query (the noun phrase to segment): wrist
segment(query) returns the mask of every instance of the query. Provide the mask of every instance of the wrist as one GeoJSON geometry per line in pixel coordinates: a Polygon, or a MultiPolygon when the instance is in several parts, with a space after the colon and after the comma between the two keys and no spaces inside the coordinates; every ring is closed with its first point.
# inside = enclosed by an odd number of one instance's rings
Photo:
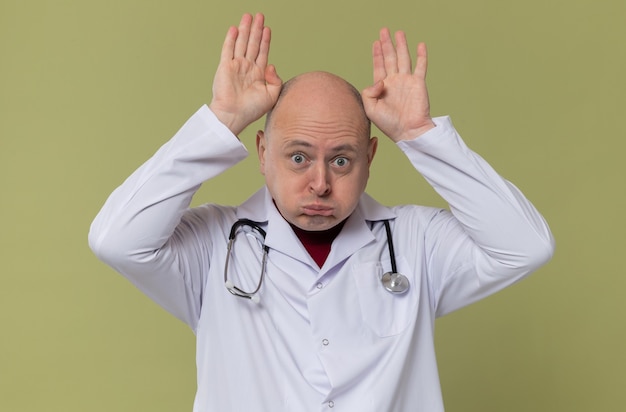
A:
{"type": "Polygon", "coordinates": [[[243,130],[247,125],[241,125],[237,118],[237,115],[228,111],[222,110],[214,104],[212,102],[208,107],[213,113],[219,121],[227,127],[234,135],[238,136],[243,130]]]}
{"type": "Polygon", "coordinates": [[[396,143],[403,140],[412,140],[418,138],[427,132],[436,127],[436,125],[430,117],[425,123],[417,127],[408,130],[403,132],[396,138],[391,138],[396,143]]]}

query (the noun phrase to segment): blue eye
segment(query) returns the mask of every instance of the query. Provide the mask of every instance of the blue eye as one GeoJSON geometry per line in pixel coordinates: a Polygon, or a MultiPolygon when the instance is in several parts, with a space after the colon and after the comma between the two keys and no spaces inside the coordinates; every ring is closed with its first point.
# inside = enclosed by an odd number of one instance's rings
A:
{"type": "Polygon", "coordinates": [[[339,167],[344,167],[348,165],[349,161],[347,158],[343,157],[339,157],[335,159],[334,158],[333,164],[339,167]]]}
{"type": "Polygon", "coordinates": [[[300,164],[304,162],[305,161],[305,157],[301,154],[295,154],[291,156],[291,160],[295,163],[300,164]]]}

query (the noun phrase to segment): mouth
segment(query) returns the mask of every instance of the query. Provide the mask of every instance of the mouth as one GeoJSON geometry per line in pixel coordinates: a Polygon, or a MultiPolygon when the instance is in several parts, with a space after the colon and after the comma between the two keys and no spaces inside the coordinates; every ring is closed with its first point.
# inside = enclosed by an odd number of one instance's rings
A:
{"type": "Polygon", "coordinates": [[[333,208],[327,206],[315,205],[307,205],[302,208],[303,212],[303,214],[311,216],[331,216],[333,213],[333,208]]]}

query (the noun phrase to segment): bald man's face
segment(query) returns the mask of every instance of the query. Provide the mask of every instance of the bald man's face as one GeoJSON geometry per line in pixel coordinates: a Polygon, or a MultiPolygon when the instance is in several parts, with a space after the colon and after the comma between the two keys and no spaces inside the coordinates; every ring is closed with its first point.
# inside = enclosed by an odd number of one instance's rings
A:
{"type": "Polygon", "coordinates": [[[331,228],[347,218],[354,210],[366,186],[369,175],[369,168],[376,150],[377,140],[369,137],[369,128],[361,108],[353,95],[336,79],[312,76],[296,82],[282,98],[275,110],[265,133],[259,132],[257,142],[261,171],[265,178],[267,186],[280,212],[285,219],[303,230],[318,231],[331,228]]]}

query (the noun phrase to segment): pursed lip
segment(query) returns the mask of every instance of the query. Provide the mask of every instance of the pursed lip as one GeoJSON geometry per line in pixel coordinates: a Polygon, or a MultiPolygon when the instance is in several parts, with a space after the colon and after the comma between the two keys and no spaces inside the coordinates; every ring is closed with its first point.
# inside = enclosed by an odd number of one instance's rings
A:
{"type": "Polygon", "coordinates": [[[314,205],[307,205],[302,207],[304,214],[309,215],[315,215],[328,216],[332,215],[333,211],[333,208],[331,207],[320,205],[316,205],[312,204],[314,205]]]}

